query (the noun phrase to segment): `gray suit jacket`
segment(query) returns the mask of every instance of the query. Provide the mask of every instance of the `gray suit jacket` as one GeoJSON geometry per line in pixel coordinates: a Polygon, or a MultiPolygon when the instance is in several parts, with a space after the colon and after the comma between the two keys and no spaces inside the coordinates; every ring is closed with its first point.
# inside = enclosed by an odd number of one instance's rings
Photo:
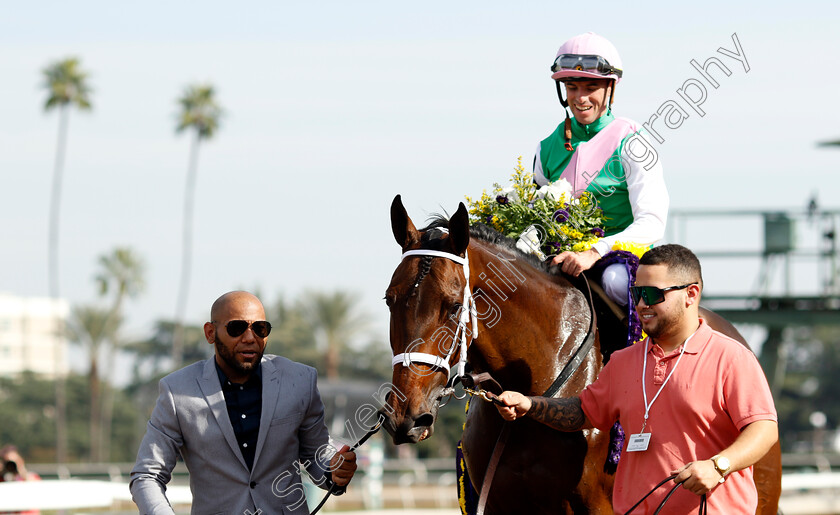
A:
{"type": "Polygon", "coordinates": [[[179,452],[189,470],[193,514],[308,514],[300,478],[301,463],[316,482],[322,482],[328,462],[323,454],[328,447],[328,434],[324,421],[324,408],[317,389],[315,369],[281,357],[266,355],[262,361],[262,408],[254,463],[250,472],[240,452],[229,417],[213,358],[188,366],[165,377],[159,382],[159,397],[138,452],[137,460],[130,477],[130,491],[142,514],[169,514],[174,513],[164,493],[179,452]]]}

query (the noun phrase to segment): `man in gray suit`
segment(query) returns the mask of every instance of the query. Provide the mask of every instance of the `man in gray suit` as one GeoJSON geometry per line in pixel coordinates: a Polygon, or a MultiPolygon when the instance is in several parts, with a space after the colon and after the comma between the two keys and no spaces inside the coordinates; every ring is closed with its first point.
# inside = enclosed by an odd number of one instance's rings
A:
{"type": "Polygon", "coordinates": [[[299,472],[304,468],[316,484],[327,489],[333,484],[342,488],[348,484],[356,469],[356,455],[344,448],[328,459],[328,455],[335,451],[328,443],[328,434],[324,421],[324,408],[317,389],[315,369],[277,356],[263,355],[271,325],[265,319],[265,311],[259,299],[248,292],[234,291],[221,296],[211,307],[211,321],[204,324],[205,338],[216,347],[214,358],[192,364],[163,378],[159,384],[159,396],[129,480],[132,496],[142,514],[174,514],[165,494],[177,456],[181,455],[190,473],[190,486],[193,498],[192,514],[263,515],[284,513],[308,514],[299,472]]]}

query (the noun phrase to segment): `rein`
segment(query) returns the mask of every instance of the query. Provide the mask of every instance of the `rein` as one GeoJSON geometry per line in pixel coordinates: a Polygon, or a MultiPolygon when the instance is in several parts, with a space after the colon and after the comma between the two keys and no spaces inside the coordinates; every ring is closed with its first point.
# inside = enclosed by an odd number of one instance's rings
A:
{"type": "MultiPolygon", "coordinates": [[[[575,351],[573,355],[543,395],[543,397],[554,397],[577,369],[594,344],[597,324],[597,318],[588,279],[583,275],[583,281],[586,286],[590,316],[590,324],[585,338],[575,351]]],[[[512,426],[509,422],[505,422],[495,445],[483,480],[476,511],[476,515],[483,515],[489,495],[490,487],[512,426]]],[[[485,400],[489,400],[500,405],[502,403],[494,396],[490,397],[482,395],[485,400]]]]}
{"type": "MultiPolygon", "coordinates": [[[[348,451],[354,451],[368,440],[372,436],[380,430],[385,420],[385,415],[380,413],[377,421],[348,451]]],[[[324,505],[330,496],[334,494],[338,495],[344,493],[346,490],[346,486],[339,487],[333,482],[328,490],[326,494],[316,508],[312,511],[310,515],[315,515],[324,505]]]]}
{"type": "MultiPolygon", "coordinates": [[[[624,515],[628,515],[635,509],[648,497],[667,482],[676,478],[676,475],[671,475],[663,480],[659,483],[627,511],[624,515]]],[[[654,513],[654,515],[658,515],[663,509],[667,502],[676,490],[682,483],[676,483],[670,490],[658,507],[654,513]]],[[[701,495],[701,500],[698,512],[699,515],[707,515],[707,499],[706,494],[701,495]]]]}

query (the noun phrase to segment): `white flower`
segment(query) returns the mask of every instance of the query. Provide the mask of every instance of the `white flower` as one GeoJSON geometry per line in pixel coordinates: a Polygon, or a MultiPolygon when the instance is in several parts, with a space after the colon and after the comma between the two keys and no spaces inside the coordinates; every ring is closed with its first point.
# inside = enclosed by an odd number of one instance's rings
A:
{"type": "Polygon", "coordinates": [[[500,195],[505,196],[511,202],[517,202],[520,200],[518,194],[516,190],[513,186],[509,186],[501,189],[500,195]]]}
{"type": "Polygon", "coordinates": [[[546,258],[545,254],[540,249],[540,243],[539,232],[535,226],[531,225],[521,234],[515,246],[520,250],[526,253],[534,254],[542,260],[546,258]]]}
{"type": "Polygon", "coordinates": [[[571,184],[564,179],[560,179],[539,188],[536,193],[538,198],[546,198],[558,202],[571,200],[573,191],[571,184]]]}

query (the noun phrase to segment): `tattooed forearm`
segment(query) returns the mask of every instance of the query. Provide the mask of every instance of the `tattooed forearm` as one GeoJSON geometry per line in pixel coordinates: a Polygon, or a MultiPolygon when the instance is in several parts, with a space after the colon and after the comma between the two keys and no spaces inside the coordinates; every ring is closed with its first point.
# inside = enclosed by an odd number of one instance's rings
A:
{"type": "Polygon", "coordinates": [[[565,398],[530,397],[532,404],[527,415],[534,419],[555,429],[563,431],[576,431],[585,427],[586,423],[586,417],[581,407],[581,403],[579,397],[565,398]]]}

